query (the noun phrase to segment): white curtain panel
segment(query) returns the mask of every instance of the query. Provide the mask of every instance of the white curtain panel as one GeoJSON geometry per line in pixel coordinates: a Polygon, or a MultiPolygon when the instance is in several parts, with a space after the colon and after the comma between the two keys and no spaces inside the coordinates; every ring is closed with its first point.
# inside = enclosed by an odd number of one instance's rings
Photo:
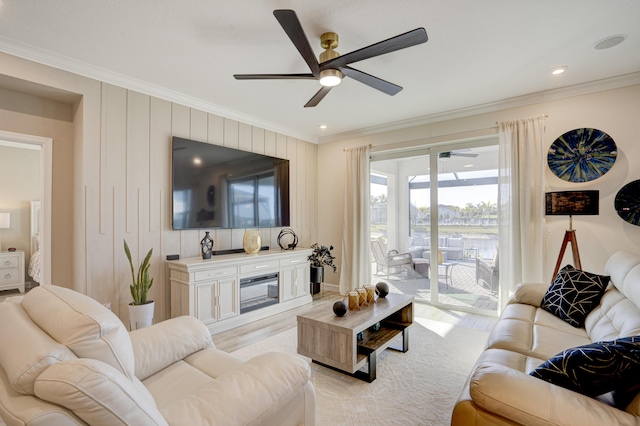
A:
{"type": "Polygon", "coordinates": [[[340,292],[343,296],[348,292],[364,285],[370,284],[371,278],[370,247],[369,249],[370,229],[369,209],[370,199],[370,169],[369,146],[345,149],[346,157],[345,191],[341,268],[340,275],[340,292]]]}
{"type": "Polygon", "coordinates": [[[505,306],[509,296],[513,294],[516,285],[521,282],[543,282],[544,194],[544,166],[545,162],[543,148],[544,116],[499,123],[499,186],[498,191],[499,227],[500,303],[501,308],[505,306]]]}

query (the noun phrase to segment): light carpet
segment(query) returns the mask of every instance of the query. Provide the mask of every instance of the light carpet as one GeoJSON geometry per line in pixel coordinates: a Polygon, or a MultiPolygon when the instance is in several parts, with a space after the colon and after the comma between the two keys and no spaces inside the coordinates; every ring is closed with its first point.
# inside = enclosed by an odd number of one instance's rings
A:
{"type": "MultiPolygon", "coordinates": [[[[484,347],[488,336],[488,332],[420,318],[416,318],[409,332],[409,351],[405,353],[387,350],[378,356],[376,381],[369,383],[312,363],[311,380],[315,387],[317,396],[316,403],[318,426],[351,425],[450,425],[452,410],[466,380],[467,376],[484,347]]],[[[297,332],[294,328],[235,351],[235,355],[247,359],[264,352],[277,351],[296,354],[297,332]]]]}

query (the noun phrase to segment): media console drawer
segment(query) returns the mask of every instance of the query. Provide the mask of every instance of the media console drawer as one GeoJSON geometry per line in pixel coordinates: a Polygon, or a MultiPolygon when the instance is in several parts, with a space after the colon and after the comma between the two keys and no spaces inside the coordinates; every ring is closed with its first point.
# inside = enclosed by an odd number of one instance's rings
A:
{"type": "Polygon", "coordinates": [[[239,269],[235,266],[231,266],[231,267],[211,269],[203,271],[199,271],[194,273],[194,278],[196,282],[209,280],[227,276],[237,275],[239,269]]]}
{"type": "Polygon", "coordinates": [[[281,263],[277,260],[258,260],[254,263],[248,264],[244,264],[240,266],[240,273],[245,274],[255,272],[262,272],[266,270],[273,269],[278,269],[281,263]]]}
{"type": "Polygon", "coordinates": [[[289,258],[280,261],[280,265],[281,267],[285,267],[299,264],[308,262],[307,257],[308,256],[296,256],[298,257],[289,258]]]}

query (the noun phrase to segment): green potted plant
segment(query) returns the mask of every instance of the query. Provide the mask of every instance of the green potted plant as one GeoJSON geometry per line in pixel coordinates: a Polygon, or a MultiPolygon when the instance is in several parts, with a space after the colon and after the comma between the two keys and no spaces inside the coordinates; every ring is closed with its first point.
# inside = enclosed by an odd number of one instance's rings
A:
{"type": "Polygon", "coordinates": [[[150,260],[154,249],[150,249],[143,261],[139,266],[136,274],[134,267],[130,250],[126,240],[124,240],[124,249],[130,265],[132,277],[132,283],[130,286],[130,290],[133,300],[129,305],[129,318],[131,331],[151,325],[153,323],[154,307],[154,301],[147,301],[148,293],[153,284],[153,278],[149,276],[150,260]]]}
{"type": "Polygon", "coordinates": [[[335,257],[330,254],[334,247],[332,245],[328,247],[323,245],[321,246],[315,243],[310,247],[313,249],[312,254],[307,257],[310,262],[310,281],[312,284],[311,293],[316,294],[320,292],[320,285],[324,279],[324,266],[332,267],[334,274],[338,268],[334,264],[335,257]]]}

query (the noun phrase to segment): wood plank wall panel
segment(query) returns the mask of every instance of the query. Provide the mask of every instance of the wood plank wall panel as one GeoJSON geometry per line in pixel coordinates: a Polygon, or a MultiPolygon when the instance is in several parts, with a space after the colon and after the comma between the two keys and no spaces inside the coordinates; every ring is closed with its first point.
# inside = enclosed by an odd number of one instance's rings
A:
{"type": "MultiPolygon", "coordinates": [[[[209,132],[209,115],[205,112],[193,109],[191,109],[191,130],[190,139],[202,142],[208,142],[209,132]]],[[[188,250],[184,253],[184,257],[195,257],[201,255],[200,248],[200,242],[205,234],[205,230],[197,230],[193,232],[189,231],[192,236],[189,242],[188,250]]]]}
{"type": "Polygon", "coordinates": [[[239,125],[238,121],[230,119],[224,118],[224,140],[223,145],[228,147],[235,148],[239,148],[239,125]]]}
{"type": "Polygon", "coordinates": [[[104,189],[103,194],[104,200],[103,232],[97,241],[89,239],[92,243],[89,256],[93,272],[93,287],[101,292],[99,300],[104,300],[105,292],[109,294],[114,312],[120,316],[123,310],[121,302],[123,298],[121,289],[125,288],[117,284],[129,282],[126,266],[126,259],[121,258],[123,248],[114,246],[114,235],[124,235],[125,221],[125,213],[126,157],[127,90],[111,85],[103,84],[103,117],[102,127],[103,143],[105,156],[102,161],[105,182],[101,185],[104,189]]]}
{"type": "MultiPolygon", "coordinates": [[[[233,120],[103,83],[100,92],[100,128],[95,139],[86,143],[82,155],[87,163],[83,198],[86,229],[86,292],[101,303],[111,302],[113,311],[128,324],[129,285],[131,281],[129,265],[123,250],[123,238],[128,241],[135,264],[139,263],[149,249],[153,248],[151,272],[155,282],[149,297],[156,301],[155,322],[170,317],[170,290],[168,269],[164,261],[168,254],[179,254],[182,258],[200,256],[199,243],[206,230],[172,231],[171,136],[178,136],[290,159],[292,228],[298,234],[300,246],[308,247],[314,241],[316,225],[316,145],[233,120]]],[[[229,230],[210,230],[217,250],[242,247],[243,229],[229,230]]],[[[277,249],[277,237],[281,228],[260,229],[265,244],[277,249]]]]}
{"type": "Polygon", "coordinates": [[[305,144],[306,148],[306,163],[307,167],[306,174],[307,179],[306,186],[304,190],[307,196],[307,207],[304,232],[299,237],[301,241],[308,241],[312,244],[317,241],[317,222],[319,208],[317,201],[317,192],[319,183],[317,180],[317,145],[309,144],[305,144]]]}
{"type": "Polygon", "coordinates": [[[296,225],[300,234],[299,238],[303,237],[306,240],[308,225],[306,221],[308,207],[307,178],[306,169],[308,166],[306,161],[307,157],[306,153],[307,149],[307,145],[297,140],[296,141],[297,146],[296,157],[297,170],[290,174],[297,176],[296,181],[297,187],[295,201],[298,207],[297,212],[296,225]]]}
{"type": "Polygon", "coordinates": [[[264,154],[267,155],[272,156],[276,156],[276,133],[275,133],[271,131],[265,131],[265,149],[264,154]]]}
{"type": "Polygon", "coordinates": [[[245,151],[252,151],[252,126],[245,123],[239,123],[239,139],[238,148],[245,151]]]}
{"type": "Polygon", "coordinates": [[[220,145],[224,145],[224,118],[213,114],[208,114],[208,142],[213,144],[220,145]]]}
{"type": "Polygon", "coordinates": [[[171,231],[171,197],[167,198],[171,188],[171,161],[172,107],[171,103],[155,98],[151,98],[149,116],[150,137],[149,144],[150,150],[149,233],[155,236],[158,242],[154,246],[154,254],[150,270],[154,279],[154,285],[151,291],[152,296],[156,303],[155,320],[159,321],[170,316],[170,287],[163,284],[168,281],[168,269],[164,262],[166,255],[175,253],[180,232],[171,231]]]}
{"type": "Polygon", "coordinates": [[[264,154],[265,152],[265,133],[264,129],[256,128],[254,126],[252,134],[252,151],[257,153],[264,154]]]}
{"type": "MultiPolygon", "coordinates": [[[[290,169],[290,175],[297,174],[298,167],[297,154],[297,145],[296,140],[292,138],[284,137],[284,149],[287,151],[284,157],[290,161],[289,165],[290,169]]],[[[297,219],[299,207],[298,202],[298,197],[290,197],[290,216],[292,229],[299,229],[299,223],[297,219]]],[[[290,179],[290,189],[289,187],[290,194],[297,194],[298,183],[298,179],[290,179]]]]}

